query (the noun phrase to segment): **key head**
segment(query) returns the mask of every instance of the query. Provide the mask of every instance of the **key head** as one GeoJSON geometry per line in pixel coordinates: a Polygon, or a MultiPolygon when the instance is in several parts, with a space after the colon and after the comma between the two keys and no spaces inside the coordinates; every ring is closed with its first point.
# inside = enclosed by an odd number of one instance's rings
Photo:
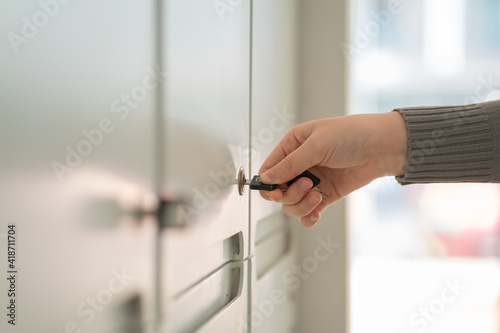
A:
{"type": "Polygon", "coordinates": [[[278,187],[278,185],[276,184],[263,184],[260,179],[260,177],[259,175],[255,175],[252,179],[250,183],[250,189],[255,190],[272,191],[278,187]]]}
{"type": "Polygon", "coordinates": [[[313,188],[320,184],[321,180],[310,172],[306,170],[307,171],[305,171],[293,179],[287,182],[288,187],[299,179],[303,177],[306,177],[312,180],[313,184],[314,185],[310,188],[313,188]]]}

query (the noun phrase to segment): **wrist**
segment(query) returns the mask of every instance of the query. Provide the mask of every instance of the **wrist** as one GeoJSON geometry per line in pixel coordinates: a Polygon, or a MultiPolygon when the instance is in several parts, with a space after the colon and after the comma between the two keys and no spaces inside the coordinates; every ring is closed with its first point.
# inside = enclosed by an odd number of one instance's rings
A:
{"type": "Polygon", "coordinates": [[[406,124],[401,114],[396,111],[386,113],[377,115],[377,119],[374,123],[374,138],[377,148],[378,177],[389,176],[401,176],[405,174],[408,154],[408,137],[406,124]]]}

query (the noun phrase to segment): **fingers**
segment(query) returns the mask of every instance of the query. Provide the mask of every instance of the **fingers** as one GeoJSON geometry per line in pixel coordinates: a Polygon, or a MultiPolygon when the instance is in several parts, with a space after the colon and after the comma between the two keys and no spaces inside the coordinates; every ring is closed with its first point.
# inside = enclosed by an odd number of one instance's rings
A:
{"type": "Polygon", "coordinates": [[[290,130],[280,142],[273,150],[266,159],[259,170],[259,174],[261,174],[265,171],[269,169],[277,164],[287,156],[289,152],[291,152],[298,148],[301,144],[297,139],[296,141],[295,136],[290,130]]]}
{"type": "Polygon", "coordinates": [[[302,200],[312,188],[313,184],[312,180],[306,177],[302,177],[294,183],[290,185],[287,190],[283,193],[283,197],[280,202],[284,204],[292,204],[290,205],[296,204],[302,200]]]}
{"type": "Polygon", "coordinates": [[[306,194],[310,191],[313,186],[313,182],[307,177],[302,177],[288,187],[283,193],[279,188],[272,191],[260,191],[261,196],[265,199],[274,201],[279,202],[285,204],[296,204],[301,201],[306,194]]]}
{"type": "Polygon", "coordinates": [[[272,184],[280,184],[285,183],[311,167],[319,163],[321,156],[311,144],[307,141],[282,159],[275,165],[260,175],[263,183],[272,184]]]}
{"type": "Polygon", "coordinates": [[[320,204],[322,199],[320,193],[312,191],[302,198],[302,200],[295,204],[283,204],[282,209],[285,214],[289,216],[303,217],[308,215],[320,204]]]}
{"type": "MultiPolygon", "coordinates": [[[[310,137],[314,126],[303,124],[293,129],[282,139],[280,143],[271,153],[263,164],[259,172],[261,181],[268,184],[284,184],[298,175],[314,166],[319,164],[324,157],[325,152],[322,152],[320,141],[311,140],[310,137]]],[[[318,206],[326,206],[322,201],[321,194],[315,191],[310,191],[313,185],[312,180],[306,177],[304,177],[295,182],[284,192],[278,189],[270,192],[261,191],[261,196],[266,199],[282,203],[282,210],[286,215],[300,217],[303,225],[307,227],[313,226],[321,217],[321,211],[325,208],[317,209],[318,206]]]]}
{"type": "Polygon", "coordinates": [[[304,227],[309,228],[313,227],[321,218],[321,213],[326,209],[328,205],[327,203],[322,201],[321,203],[314,208],[312,212],[305,216],[300,217],[300,222],[304,227]]]}
{"type": "Polygon", "coordinates": [[[282,210],[287,216],[300,217],[301,224],[305,227],[313,227],[321,217],[321,213],[326,207],[326,203],[322,202],[321,194],[315,191],[310,191],[313,184],[311,180],[306,177],[302,177],[294,183],[283,193],[279,188],[272,191],[260,191],[261,196],[265,199],[282,203],[282,210]]]}
{"type": "Polygon", "coordinates": [[[322,146],[310,139],[314,126],[308,123],[304,123],[296,126],[288,132],[263,163],[259,173],[263,183],[274,184],[282,184],[292,179],[301,173],[317,164],[321,161],[323,155],[317,148],[322,146]]]}
{"type": "Polygon", "coordinates": [[[319,221],[321,217],[321,213],[318,210],[314,209],[311,213],[306,216],[300,217],[300,221],[301,225],[307,228],[310,228],[314,226],[319,221]]]}
{"type": "Polygon", "coordinates": [[[265,199],[270,201],[281,202],[282,199],[284,195],[284,191],[283,193],[280,188],[278,188],[272,191],[259,191],[260,195],[265,199]]]}

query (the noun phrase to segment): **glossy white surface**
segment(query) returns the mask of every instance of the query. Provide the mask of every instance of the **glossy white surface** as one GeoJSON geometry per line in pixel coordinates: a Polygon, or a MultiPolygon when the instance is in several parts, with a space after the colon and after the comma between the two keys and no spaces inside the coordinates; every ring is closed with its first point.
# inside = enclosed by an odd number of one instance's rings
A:
{"type": "MultiPolygon", "coordinates": [[[[116,112],[112,105],[124,107],[121,94],[131,94],[142,85],[148,67],[154,68],[153,40],[154,34],[151,18],[154,12],[153,1],[108,1],[104,3],[90,0],[52,7],[50,15],[46,14],[38,1],[1,2],[0,7],[0,33],[5,37],[10,33],[22,34],[25,18],[30,21],[37,20],[39,26],[16,51],[6,37],[1,39],[0,84],[0,104],[2,120],[0,126],[0,234],[5,234],[7,224],[16,223],[17,229],[18,297],[18,320],[14,331],[4,320],[0,321],[0,332],[61,332],[72,326],[87,332],[127,332],[122,325],[134,330],[153,322],[155,221],[150,219],[141,221],[126,213],[135,203],[150,195],[154,187],[153,171],[154,167],[152,126],[155,91],[148,91],[144,99],[130,107],[128,117],[120,118],[123,112],[116,112]],[[71,158],[72,166],[67,161],[68,147],[82,153],[71,158]],[[66,166],[66,172],[58,174],[54,169],[54,161],[66,166]]],[[[7,281],[2,278],[0,284],[3,296],[7,281]]],[[[6,265],[1,265],[0,271],[4,277],[6,265]]]]}
{"type": "Polygon", "coordinates": [[[237,188],[231,181],[236,179],[238,168],[243,167],[249,176],[249,124],[250,12],[250,2],[244,1],[221,20],[210,1],[172,1],[165,2],[164,22],[165,36],[165,61],[168,75],[164,89],[165,99],[164,123],[165,135],[165,169],[162,195],[180,198],[186,203],[186,228],[165,228],[161,234],[162,244],[162,292],[161,297],[162,319],[167,321],[173,298],[197,282],[202,280],[229,260],[243,260],[248,254],[248,188],[241,197],[237,188]]]}
{"type": "Polygon", "coordinates": [[[230,262],[219,269],[174,298],[167,304],[165,321],[161,323],[161,332],[241,332],[245,326],[248,307],[248,262],[230,262]]]}

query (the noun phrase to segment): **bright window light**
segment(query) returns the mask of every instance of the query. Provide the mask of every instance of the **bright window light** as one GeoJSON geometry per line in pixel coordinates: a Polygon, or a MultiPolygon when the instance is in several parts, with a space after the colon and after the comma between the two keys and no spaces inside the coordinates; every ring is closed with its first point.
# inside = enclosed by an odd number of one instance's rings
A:
{"type": "Polygon", "coordinates": [[[423,27],[424,29],[424,59],[429,70],[442,77],[450,77],[456,75],[464,68],[465,60],[465,33],[466,29],[465,24],[465,0],[425,0],[424,5],[423,27]]]}

